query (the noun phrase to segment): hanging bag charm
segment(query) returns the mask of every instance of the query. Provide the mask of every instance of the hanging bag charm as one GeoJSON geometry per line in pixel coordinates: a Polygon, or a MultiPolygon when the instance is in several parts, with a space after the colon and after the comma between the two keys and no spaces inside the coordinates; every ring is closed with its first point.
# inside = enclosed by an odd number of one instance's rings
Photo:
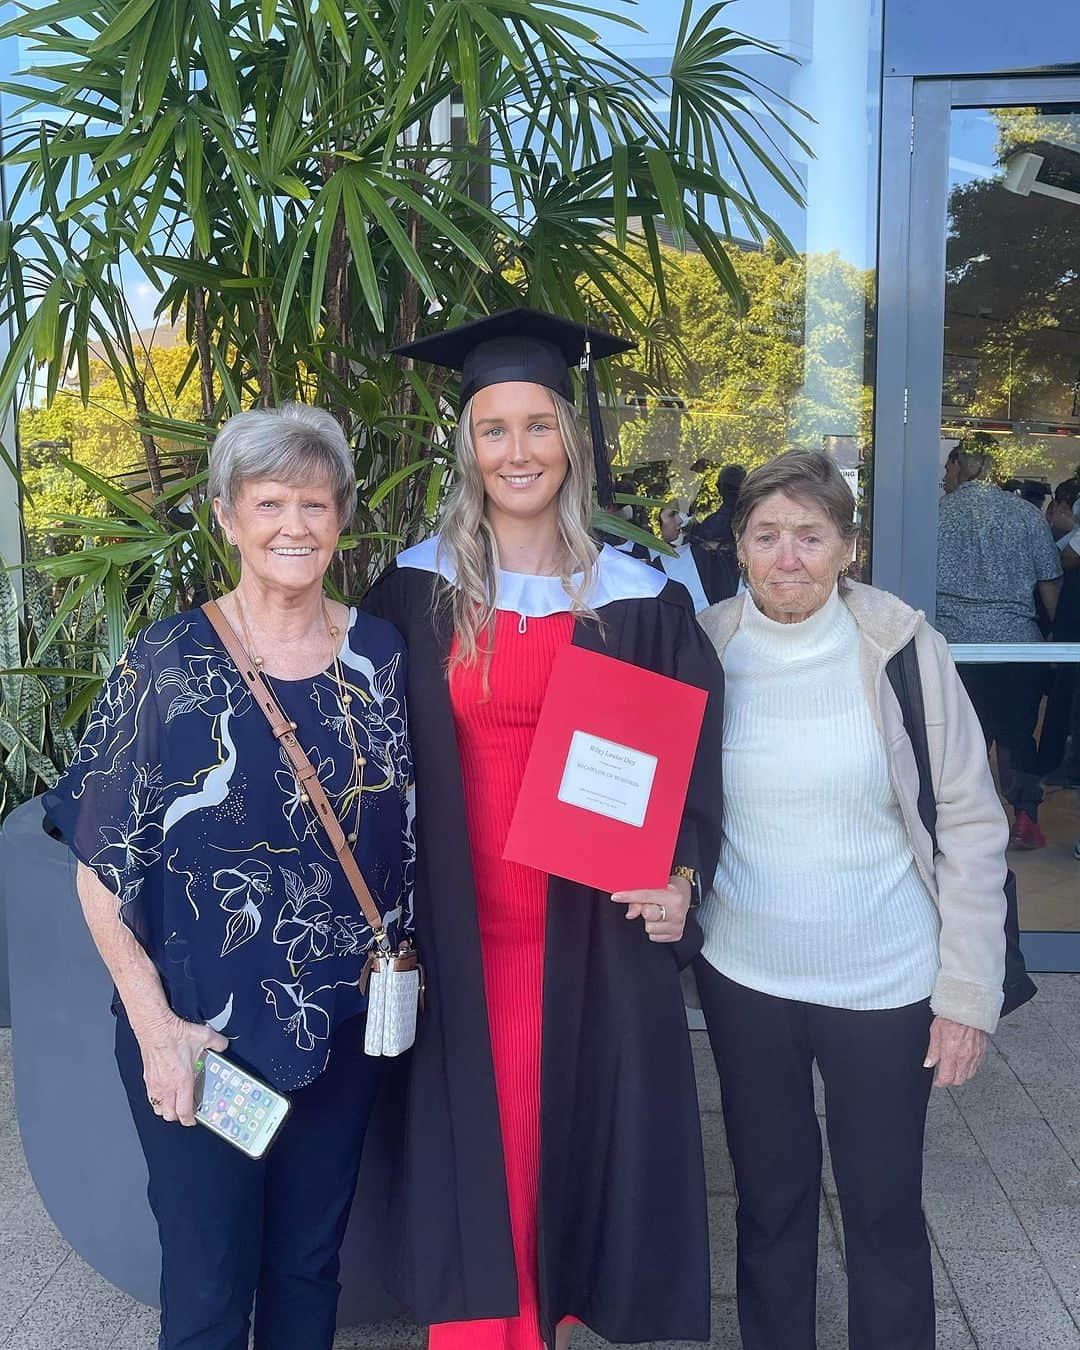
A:
{"type": "Polygon", "coordinates": [[[297,726],[286,717],[276,698],[217,603],[209,600],[202,607],[218,636],[242,676],[292,765],[300,791],[306,794],[328,836],[333,849],[373,935],[373,943],[358,981],[359,989],[368,999],[364,1052],[372,1056],[397,1056],[411,1047],[415,1039],[417,1014],[422,1002],[423,985],[422,970],[416,950],[407,939],[395,949],[388,936],[382,916],[358,866],[343,829],[319,781],[316,770],[294,734],[297,726]]]}

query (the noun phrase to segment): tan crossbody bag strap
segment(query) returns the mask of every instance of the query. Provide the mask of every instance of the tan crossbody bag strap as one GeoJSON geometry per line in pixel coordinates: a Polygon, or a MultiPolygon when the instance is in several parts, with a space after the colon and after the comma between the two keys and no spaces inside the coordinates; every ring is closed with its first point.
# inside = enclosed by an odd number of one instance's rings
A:
{"type": "Polygon", "coordinates": [[[247,682],[256,703],[266,717],[273,735],[285,751],[293,767],[300,790],[306,793],[325,829],[335,853],[379,948],[385,954],[390,955],[391,949],[382,917],[358,865],[335,813],[319,781],[314,767],[295,736],[295,725],[285,715],[272,691],[244,648],[232,626],[216,602],[211,600],[203,604],[202,608],[229,655],[247,682]]]}

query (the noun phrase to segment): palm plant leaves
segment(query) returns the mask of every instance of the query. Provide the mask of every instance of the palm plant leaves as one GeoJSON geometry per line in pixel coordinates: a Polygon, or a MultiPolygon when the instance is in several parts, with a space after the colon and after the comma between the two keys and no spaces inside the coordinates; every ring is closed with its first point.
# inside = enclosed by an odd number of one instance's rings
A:
{"type": "MultiPolygon", "coordinates": [[[[386,355],[438,315],[448,324],[526,298],[559,312],[613,322],[646,345],[646,369],[663,375],[665,327],[635,297],[665,294],[661,222],[678,246],[695,246],[737,300],[740,286],[722,233],[736,224],[786,244],[753,186],[764,177],[798,200],[801,189],[781,146],[805,144],[788,123],[799,116],[746,75],[741,58],[763,46],[725,25],[726,0],[696,16],[686,0],[668,74],[651,76],[595,38],[599,27],[637,28],[629,0],[156,0],[61,0],[22,10],[0,28],[41,61],[2,86],[35,112],[37,124],[13,122],[4,145],[10,208],[0,227],[0,318],[19,334],[0,372],[0,407],[15,398],[90,397],[94,358],[105,361],[129,402],[142,439],[147,491],[86,478],[108,515],[71,517],[56,528],[86,540],[83,550],[44,562],[60,615],[36,659],[58,669],[77,657],[68,634],[94,604],[104,663],[131,629],[168,605],[191,603],[193,577],[213,590],[231,583],[233,563],[212,529],[204,491],[206,446],[215,424],[252,402],[317,401],[340,416],[355,446],[360,489],[359,526],[335,586],[354,593],[398,544],[429,527],[448,477],[441,383],[429,387],[386,355]],[[161,295],[159,314],[183,325],[192,353],[181,381],[200,390],[201,422],[184,424],[137,335],[124,288],[136,268],[161,295]],[[195,524],[178,525],[168,510],[189,499],[195,524]]],[[[78,716],[88,694],[68,681],[65,717],[78,716]]]]}

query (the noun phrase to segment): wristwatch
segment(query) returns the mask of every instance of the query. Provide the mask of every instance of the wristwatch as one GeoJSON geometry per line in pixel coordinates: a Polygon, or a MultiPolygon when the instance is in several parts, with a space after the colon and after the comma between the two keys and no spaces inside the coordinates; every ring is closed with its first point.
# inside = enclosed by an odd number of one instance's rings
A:
{"type": "Polygon", "coordinates": [[[690,903],[692,909],[699,906],[701,899],[701,891],[699,875],[695,869],[684,865],[674,865],[671,870],[670,876],[678,876],[684,879],[689,883],[691,894],[690,903]]]}

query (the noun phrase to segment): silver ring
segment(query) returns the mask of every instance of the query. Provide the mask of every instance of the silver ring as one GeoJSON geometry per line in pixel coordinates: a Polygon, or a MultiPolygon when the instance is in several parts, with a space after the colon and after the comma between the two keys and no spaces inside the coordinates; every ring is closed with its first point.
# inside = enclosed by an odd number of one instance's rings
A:
{"type": "Polygon", "coordinates": [[[660,911],[659,919],[656,921],[661,923],[665,922],[667,915],[666,906],[662,902],[658,907],[660,911]]]}

